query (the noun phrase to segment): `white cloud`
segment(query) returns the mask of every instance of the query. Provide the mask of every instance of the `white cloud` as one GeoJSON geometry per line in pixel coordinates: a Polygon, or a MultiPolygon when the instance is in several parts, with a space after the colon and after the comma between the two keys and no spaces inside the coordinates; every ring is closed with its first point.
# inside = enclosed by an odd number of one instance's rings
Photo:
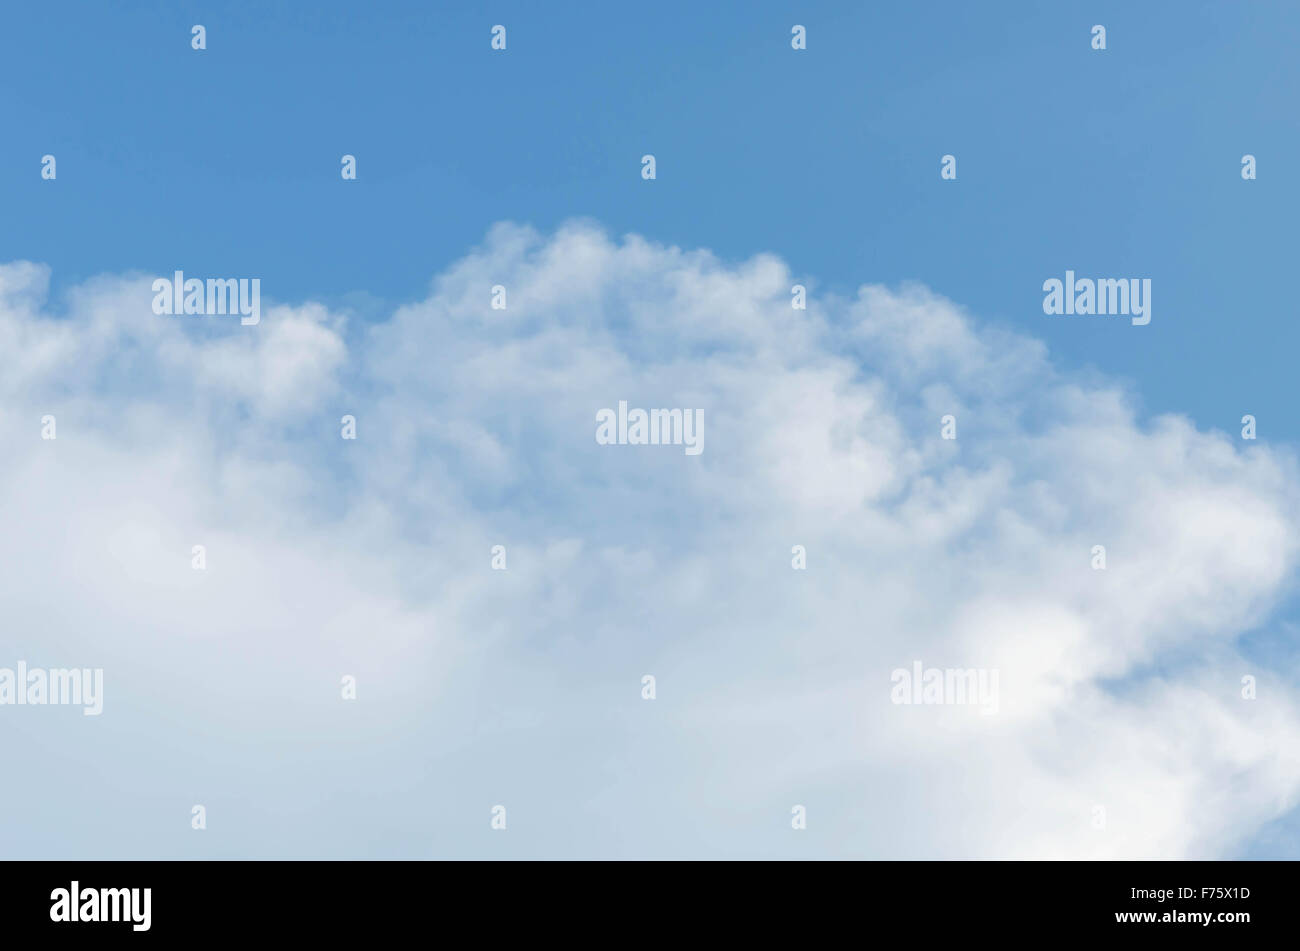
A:
{"type": "Polygon", "coordinates": [[[986,328],[924,287],[863,287],[852,300],[813,293],[805,313],[790,308],[791,273],[770,255],[738,265],[573,223],[549,238],[506,224],[384,324],[361,326],[316,304],[269,307],[259,326],[152,315],[148,277],[98,278],[68,294],[65,314],[48,312],[48,270],[24,263],[0,268],[0,431],[9,459],[0,472],[0,557],[9,624],[0,661],[106,667],[105,716],[61,718],[57,709],[7,709],[32,786],[8,793],[38,818],[22,830],[0,827],[9,854],[449,855],[762,855],[1171,857],[1231,854],[1261,826],[1293,808],[1300,783],[1300,722],[1292,673],[1257,670],[1238,654],[1242,634],[1269,621],[1295,578],[1298,541],[1296,464],[1289,452],[1240,444],[1175,417],[1139,420],[1122,386],[1057,372],[1039,342],[986,328]],[[1000,712],[890,704],[890,671],[912,664],[1000,668],[1000,712]],[[704,409],[705,451],[595,444],[595,412],[616,404],[704,409]],[[196,847],[188,826],[189,804],[207,801],[223,832],[196,847]],[[484,840],[493,803],[511,806],[508,845],[484,840]],[[1242,673],[1269,683],[1255,702],[1239,699],[1242,673]],[[809,805],[808,833],[789,830],[789,805],[809,805]],[[360,678],[356,705],[337,699],[342,673],[360,678]],[[208,545],[209,571],[190,570],[190,545],[208,545]],[[83,767],[108,780],[94,791],[70,779],[83,767]],[[658,676],[659,700],[640,700],[641,674],[658,676]],[[957,416],[958,440],[939,439],[939,416],[957,416]],[[507,546],[509,570],[489,569],[491,545],[507,546]],[[40,440],[42,414],[58,416],[58,440],[40,440]],[[338,438],[343,413],[357,416],[358,440],[338,438]],[[492,285],[508,287],[508,310],[489,308],[492,285]],[[807,546],[808,570],[790,570],[793,544],[807,546]],[[1107,571],[1089,568],[1092,545],[1107,546],[1107,571]]]}

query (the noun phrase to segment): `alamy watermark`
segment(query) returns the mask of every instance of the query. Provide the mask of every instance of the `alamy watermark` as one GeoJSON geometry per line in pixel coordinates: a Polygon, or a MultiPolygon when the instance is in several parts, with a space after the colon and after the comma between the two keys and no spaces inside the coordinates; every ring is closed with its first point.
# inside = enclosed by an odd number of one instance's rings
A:
{"type": "Polygon", "coordinates": [[[72,880],[68,888],[56,888],[50,893],[51,905],[49,916],[52,922],[61,923],[88,922],[92,923],[119,922],[130,923],[134,932],[145,932],[151,929],[151,888],[83,888],[78,880],[72,880]]]}
{"type": "Polygon", "coordinates": [[[891,702],[902,705],[920,704],[933,705],[978,705],[982,714],[996,714],[999,708],[999,669],[925,668],[919,660],[914,662],[911,669],[899,668],[891,672],[891,702]]]}
{"type": "Polygon", "coordinates": [[[85,716],[99,716],[103,711],[103,669],[56,669],[28,668],[26,661],[19,661],[16,669],[0,668],[0,705],[81,705],[85,716]]]}
{"type": "Polygon", "coordinates": [[[151,286],[155,294],[152,304],[153,312],[158,315],[229,316],[239,315],[243,326],[260,324],[260,278],[222,279],[209,278],[205,281],[195,278],[185,279],[182,271],[175,271],[172,279],[158,277],[151,286]]]}
{"type": "Polygon", "coordinates": [[[1073,270],[1066,270],[1064,282],[1053,277],[1044,282],[1042,288],[1046,295],[1043,302],[1043,312],[1048,315],[1111,316],[1130,316],[1132,325],[1139,326],[1149,324],[1151,319],[1151,279],[1076,278],[1073,270]]]}
{"type": "Polygon", "coordinates": [[[703,409],[628,409],[627,401],[619,401],[617,411],[605,407],[596,413],[597,428],[595,435],[596,442],[601,445],[682,445],[686,455],[699,455],[702,451],[703,409]]]}

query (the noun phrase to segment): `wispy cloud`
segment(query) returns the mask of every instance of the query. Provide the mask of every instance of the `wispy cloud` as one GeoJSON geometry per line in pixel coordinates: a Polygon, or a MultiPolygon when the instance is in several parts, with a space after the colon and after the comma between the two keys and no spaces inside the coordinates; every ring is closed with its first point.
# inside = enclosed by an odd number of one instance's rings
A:
{"type": "Polygon", "coordinates": [[[735,265],[576,222],[547,237],[508,223],[433,281],[428,297],[369,324],[314,304],[269,306],[275,281],[264,274],[261,325],[153,315],[149,275],[100,278],[72,290],[57,317],[48,311],[46,270],[26,263],[0,267],[0,430],[9,460],[0,471],[5,661],[104,668],[104,715],[60,718],[55,710],[0,710],[29,783],[12,793],[34,821],[0,833],[11,855],[712,855],[1168,857],[1228,854],[1294,804],[1300,781],[1300,723],[1293,678],[1244,662],[1235,642],[1271,617],[1294,580],[1300,531],[1292,454],[1198,429],[1182,417],[1139,418],[1121,384],[1057,372],[1040,342],[987,328],[926,288],[863,286],[851,300],[827,295],[769,255],[735,265]],[[912,664],[1000,670],[999,712],[890,703],[890,672],[912,664]],[[596,443],[596,412],[624,400],[635,406],[700,408],[706,450],[596,443]],[[489,841],[489,808],[510,808],[510,830],[489,841]],[[210,830],[189,830],[189,806],[208,805],[210,830]],[[1244,674],[1269,684],[1254,701],[1241,698],[1244,674]],[[793,283],[812,287],[806,311],[791,308],[793,283]],[[793,804],[808,806],[807,832],[789,828],[793,804]],[[343,674],[357,676],[358,700],[338,699],[343,674]],[[657,677],[657,699],[641,699],[642,675],[657,677]],[[42,440],[40,419],[56,416],[58,439],[42,440]],[[206,546],[207,570],[190,568],[194,544],[206,546]],[[357,439],[340,439],[342,416],[356,417],[357,439]],[[507,570],[492,570],[491,546],[505,546],[507,570]],[[507,309],[490,307],[492,286],[507,288],[507,309]],[[807,569],[791,568],[794,545],[805,546],[807,569]],[[99,784],[66,782],[83,769],[99,784]]]}

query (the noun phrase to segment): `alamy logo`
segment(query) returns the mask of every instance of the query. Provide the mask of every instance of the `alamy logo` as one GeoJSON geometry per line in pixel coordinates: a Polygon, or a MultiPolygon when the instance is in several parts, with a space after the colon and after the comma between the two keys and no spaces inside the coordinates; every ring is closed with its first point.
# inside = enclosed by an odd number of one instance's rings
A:
{"type": "Polygon", "coordinates": [[[131,922],[135,932],[149,931],[151,925],[151,888],[81,888],[78,881],[73,880],[69,888],[58,888],[51,892],[50,920],[56,922],[131,922]]]}
{"type": "Polygon", "coordinates": [[[158,315],[177,316],[181,315],[210,316],[241,315],[241,325],[257,325],[260,321],[260,279],[194,279],[185,279],[182,271],[175,271],[172,279],[158,278],[151,284],[155,295],[152,304],[153,312],[158,315]]]}
{"type": "Polygon", "coordinates": [[[19,661],[16,669],[0,668],[0,705],[83,705],[83,716],[99,716],[103,708],[103,669],[54,669],[28,668],[25,661],[19,661]]]}
{"type": "Polygon", "coordinates": [[[891,700],[893,704],[978,705],[984,715],[998,713],[999,669],[924,668],[921,661],[914,661],[912,669],[898,668],[891,673],[891,700]]]}
{"type": "Polygon", "coordinates": [[[626,401],[619,401],[617,413],[612,409],[604,408],[596,413],[597,429],[595,435],[596,442],[601,445],[684,445],[685,455],[699,455],[702,451],[702,409],[628,409],[626,401]]]}
{"type": "Polygon", "coordinates": [[[1138,279],[1076,279],[1075,272],[1067,269],[1064,283],[1055,277],[1045,281],[1042,288],[1046,295],[1043,302],[1043,312],[1048,315],[1113,316],[1132,316],[1131,325],[1147,325],[1151,319],[1151,282],[1150,278],[1138,279]]]}

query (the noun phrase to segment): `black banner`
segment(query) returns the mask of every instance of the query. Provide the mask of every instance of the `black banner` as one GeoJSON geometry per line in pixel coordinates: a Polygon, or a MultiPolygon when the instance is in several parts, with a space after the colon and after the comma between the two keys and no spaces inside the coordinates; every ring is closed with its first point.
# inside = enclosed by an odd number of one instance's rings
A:
{"type": "Polygon", "coordinates": [[[847,933],[986,940],[1111,936],[1155,940],[1220,942],[1293,933],[1294,866],[1290,863],[1156,862],[1109,863],[915,862],[740,863],[240,862],[46,862],[5,864],[0,914],[7,937],[145,940],[268,936],[375,939],[421,933],[437,936],[453,926],[467,938],[529,933],[537,940],[580,936],[609,941],[680,938],[694,932],[798,936],[847,929],[847,933]]]}

